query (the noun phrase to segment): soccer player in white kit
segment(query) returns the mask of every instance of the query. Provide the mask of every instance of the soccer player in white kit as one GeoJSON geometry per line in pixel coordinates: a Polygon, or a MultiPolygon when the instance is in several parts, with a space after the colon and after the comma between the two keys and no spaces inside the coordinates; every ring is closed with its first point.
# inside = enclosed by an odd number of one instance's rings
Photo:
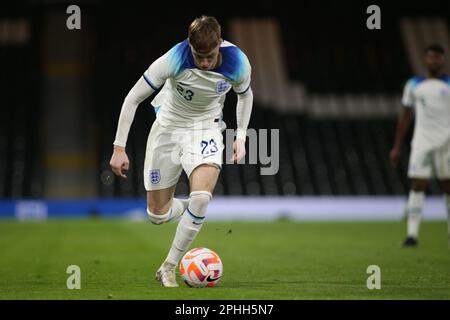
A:
{"type": "Polygon", "coordinates": [[[222,120],[222,110],[226,94],[232,88],[237,94],[236,116],[237,120],[236,138],[233,145],[232,161],[237,162],[245,156],[246,132],[252,110],[253,96],[250,84],[251,67],[245,54],[236,46],[221,39],[221,28],[215,17],[203,16],[194,20],[188,29],[188,39],[177,44],[165,54],[152,63],[125,98],[120,114],[112,158],[110,164],[115,174],[121,177],[126,177],[124,173],[129,167],[129,161],[125,151],[126,140],[137,106],[155,91],[162,88],[152,102],[156,113],[156,119],[152,126],[147,143],[144,170],[144,182],[147,193],[147,211],[150,221],[157,225],[177,219],[181,216],[172,245],[166,259],[156,273],[156,279],[165,287],[178,287],[175,271],[179,261],[199,232],[205,219],[205,214],[218,178],[222,163],[223,142],[222,133],[226,126],[222,120]],[[188,200],[174,198],[175,187],[183,169],[189,178],[190,195],[188,200]]]}
{"type": "Polygon", "coordinates": [[[391,162],[396,166],[400,155],[402,143],[410,125],[413,109],[415,109],[415,124],[408,170],[408,176],[410,180],[410,191],[407,206],[408,221],[407,226],[407,237],[403,243],[403,247],[413,247],[418,245],[419,228],[421,221],[423,204],[428,181],[432,176],[436,177],[444,194],[448,217],[448,232],[450,245],[450,77],[442,72],[445,64],[444,51],[440,45],[431,45],[425,49],[425,65],[427,70],[425,75],[412,78],[405,85],[402,101],[403,107],[399,116],[394,144],[390,154],[391,162]]]}

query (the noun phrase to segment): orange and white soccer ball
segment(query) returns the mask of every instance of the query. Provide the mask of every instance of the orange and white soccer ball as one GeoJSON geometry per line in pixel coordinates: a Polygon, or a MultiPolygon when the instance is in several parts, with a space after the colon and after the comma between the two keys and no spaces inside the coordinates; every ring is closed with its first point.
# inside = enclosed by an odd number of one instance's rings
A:
{"type": "Polygon", "coordinates": [[[223,265],[219,256],[213,251],[207,248],[196,248],[187,252],[180,261],[180,266],[179,266],[181,277],[188,286],[200,288],[203,287],[214,287],[219,281],[223,272],[223,265]]]}

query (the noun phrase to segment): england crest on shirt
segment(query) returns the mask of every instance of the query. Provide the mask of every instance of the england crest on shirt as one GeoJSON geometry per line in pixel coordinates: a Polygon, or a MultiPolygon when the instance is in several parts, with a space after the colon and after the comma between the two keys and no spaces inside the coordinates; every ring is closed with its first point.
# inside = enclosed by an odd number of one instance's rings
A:
{"type": "Polygon", "coordinates": [[[152,184],[156,184],[160,182],[161,177],[160,174],[160,170],[158,169],[152,169],[150,172],[150,181],[152,184]]]}
{"type": "Polygon", "coordinates": [[[221,80],[216,83],[216,91],[218,94],[222,94],[226,92],[230,88],[230,84],[226,81],[225,80],[221,80]]]}

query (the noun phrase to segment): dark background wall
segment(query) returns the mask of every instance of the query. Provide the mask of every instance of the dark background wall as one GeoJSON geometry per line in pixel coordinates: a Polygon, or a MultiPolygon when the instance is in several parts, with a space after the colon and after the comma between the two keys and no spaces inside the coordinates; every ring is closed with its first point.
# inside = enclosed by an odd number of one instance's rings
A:
{"type": "MultiPolygon", "coordinates": [[[[367,1],[303,1],[296,3],[273,1],[260,1],[253,3],[233,2],[205,4],[170,2],[153,4],[141,2],[122,4],[103,1],[82,1],[77,3],[82,9],[82,31],[65,30],[67,1],[23,1],[19,3],[1,3],[0,18],[2,22],[25,21],[28,37],[23,41],[3,40],[0,44],[0,86],[2,95],[0,125],[0,197],[49,197],[49,172],[59,165],[64,172],[84,172],[91,169],[93,179],[85,181],[85,185],[93,185],[90,196],[113,197],[144,196],[142,169],[147,135],[155,116],[148,99],[138,109],[130,134],[127,150],[132,162],[128,180],[105,183],[102,177],[108,174],[112,145],[122,102],[128,91],[152,62],[185,37],[191,21],[202,14],[215,15],[221,23],[225,40],[229,37],[228,22],[233,18],[273,17],[279,23],[289,78],[304,83],[309,93],[326,94],[400,93],[404,83],[413,73],[406,56],[398,25],[401,17],[438,16],[450,21],[450,7],[448,1],[415,2],[379,2],[382,12],[382,30],[372,31],[365,28],[367,1]],[[48,87],[48,79],[55,75],[55,64],[64,75],[74,72],[77,76],[72,84],[80,96],[81,117],[72,123],[66,122],[66,127],[76,126],[80,132],[90,132],[77,141],[93,147],[86,150],[77,146],[79,161],[48,157],[48,97],[54,87],[48,87]],[[48,52],[48,39],[53,39],[52,34],[59,36],[54,45],[63,53],[76,41],[78,50],[73,67],[57,64],[48,52]],[[47,29],[52,16],[61,26],[61,31],[47,29]],[[74,36],[77,31],[82,35],[77,43],[74,36]]],[[[407,189],[406,171],[408,152],[407,145],[399,169],[389,167],[388,154],[394,134],[395,118],[354,120],[312,119],[308,115],[279,113],[274,109],[255,104],[250,128],[280,128],[280,172],[275,176],[259,176],[259,165],[233,166],[225,165],[216,190],[216,194],[312,194],[404,194],[407,189]]],[[[224,109],[224,118],[230,128],[235,128],[235,97],[230,93],[224,109]]],[[[177,193],[187,193],[186,177],[182,177],[177,193]]],[[[438,192],[436,186],[430,186],[430,193],[438,192]]],[[[58,108],[68,107],[61,100],[58,108]]],[[[64,132],[50,132],[63,137],[64,132]]]]}

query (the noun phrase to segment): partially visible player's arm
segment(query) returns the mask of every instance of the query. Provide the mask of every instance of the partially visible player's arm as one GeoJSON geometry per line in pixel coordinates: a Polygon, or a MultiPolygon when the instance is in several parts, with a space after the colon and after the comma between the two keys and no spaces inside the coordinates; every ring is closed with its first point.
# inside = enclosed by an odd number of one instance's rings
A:
{"type": "Polygon", "coordinates": [[[250,119],[252,110],[253,102],[253,93],[250,87],[245,93],[239,94],[237,96],[237,104],[236,111],[237,127],[236,138],[241,140],[246,141],[246,133],[247,129],[250,119]]]}
{"type": "Polygon", "coordinates": [[[112,169],[115,174],[124,178],[126,178],[124,171],[128,170],[129,166],[129,160],[125,150],[127,140],[129,131],[135,115],[136,110],[139,104],[152,94],[154,91],[149,85],[143,77],[141,77],[130,91],[124,100],[119,118],[114,145],[114,151],[110,163],[112,169]]]}
{"type": "Polygon", "coordinates": [[[115,140],[113,144],[120,147],[125,148],[128,135],[129,131],[135,115],[136,110],[139,104],[152,94],[154,91],[149,85],[143,77],[141,77],[130,91],[124,100],[119,118],[117,130],[115,140]]]}
{"type": "Polygon", "coordinates": [[[413,109],[410,107],[402,107],[398,118],[396,132],[393,147],[390,153],[390,158],[393,165],[396,166],[398,162],[401,152],[402,145],[411,123],[413,109]]]}
{"type": "Polygon", "coordinates": [[[129,163],[125,150],[126,143],[131,125],[135,115],[136,110],[139,104],[161,87],[165,82],[176,70],[176,65],[172,62],[174,53],[179,45],[177,45],[151,64],[127,95],[124,101],[119,118],[115,141],[114,142],[114,152],[110,162],[111,167],[116,175],[126,178],[122,171],[128,169],[129,163]]]}
{"type": "Polygon", "coordinates": [[[120,115],[114,145],[120,147],[125,148],[128,135],[138,105],[164,84],[167,78],[168,78],[174,73],[174,64],[170,61],[172,61],[171,57],[177,46],[176,46],[165,54],[153,62],[129,92],[124,101],[120,115]]]}
{"type": "Polygon", "coordinates": [[[251,114],[253,103],[253,94],[250,86],[247,91],[244,93],[237,95],[238,99],[237,103],[236,112],[237,125],[236,140],[233,146],[234,151],[232,161],[238,162],[245,156],[246,152],[245,148],[246,134],[251,114]]]}
{"type": "Polygon", "coordinates": [[[393,147],[390,153],[390,158],[391,162],[394,167],[398,164],[398,161],[400,157],[402,145],[407,132],[410,126],[415,99],[413,92],[414,86],[414,82],[410,79],[406,84],[403,91],[402,101],[403,107],[402,107],[398,118],[396,132],[393,147]]]}

